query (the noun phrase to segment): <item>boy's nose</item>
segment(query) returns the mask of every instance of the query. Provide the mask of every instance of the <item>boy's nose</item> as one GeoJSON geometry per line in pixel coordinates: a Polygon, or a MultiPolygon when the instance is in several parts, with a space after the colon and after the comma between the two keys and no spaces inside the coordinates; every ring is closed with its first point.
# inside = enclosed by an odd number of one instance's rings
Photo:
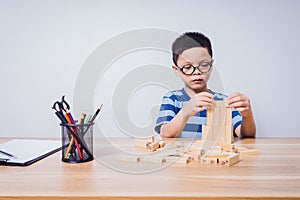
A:
{"type": "Polygon", "coordinates": [[[195,70],[193,74],[194,75],[201,75],[202,74],[199,69],[200,68],[195,68],[195,70]]]}

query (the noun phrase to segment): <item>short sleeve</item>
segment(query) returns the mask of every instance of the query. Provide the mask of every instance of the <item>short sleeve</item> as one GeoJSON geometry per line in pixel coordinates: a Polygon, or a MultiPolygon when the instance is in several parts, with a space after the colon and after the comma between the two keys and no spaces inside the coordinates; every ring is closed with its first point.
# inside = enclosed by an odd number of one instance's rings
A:
{"type": "Polygon", "coordinates": [[[160,134],[160,129],[162,125],[167,123],[171,121],[179,111],[178,107],[176,106],[177,100],[176,101],[176,96],[171,94],[170,92],[163,97],[159,112],[158,117],[156,122],[155,131],[160,134]]]}
{"type": "Polygon", "coordinates": [[[241,115],[237,110],[233,109],[232,110],[232,124],[234,129],[234,133],[235,133],[235,129],[240,125],[241,125],[242,121],[242,117],[241,115]]]}

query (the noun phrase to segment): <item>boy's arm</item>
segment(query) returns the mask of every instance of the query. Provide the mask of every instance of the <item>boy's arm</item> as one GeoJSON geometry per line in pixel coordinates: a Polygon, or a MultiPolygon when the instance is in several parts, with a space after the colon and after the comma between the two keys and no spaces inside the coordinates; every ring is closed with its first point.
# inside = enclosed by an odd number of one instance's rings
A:
{"type": "Polygon", "coordinates": [[[226,99],[228,105],[241,113],[242,117],[242,124],[236,128],[236,134],[240,137],[255,137],[256,135],[256,128],[249,98],[246,95],[238,93],[235,93],[231,95],[226,99]]]}
{"type": "Polygon", "coordinates": [[[213,100],[213,95],[207,92],[203,92],[198,94],[197,94],[189,100],[190,101],[183,106],[183,107],[170,122],[162,125],[160,131],[160,135],[163,137],[177,137],[181,133],[187,122],[189,118],[189,117],[194,115],[198,112],[203,111],[205,106],[209,107],[212,106],[213,100]]]}
{"type": "Polygon", "coordinates": [[[168,123],[162,125],[160,131],[161,138],[162,137],[171,138],[176,137],[180,134],[188,120],[189,117],[184,115],[182,109],[181,109],[173,119],[168,123]]]}

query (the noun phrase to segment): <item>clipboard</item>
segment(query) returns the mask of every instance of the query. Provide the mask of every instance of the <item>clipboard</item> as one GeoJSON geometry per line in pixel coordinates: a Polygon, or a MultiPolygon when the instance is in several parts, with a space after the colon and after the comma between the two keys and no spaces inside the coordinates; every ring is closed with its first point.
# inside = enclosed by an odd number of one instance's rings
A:
{"type": "Polygon", "coordinates": [[[44,158],[61,150],[62,146],[61,141],[49,140],[39,140],[19,139],[14,139],[0,144],[0,150],[8,153],[6,154],[0,152],[0,165],[13,166],[27,166],[32,164],[44,158]]]}

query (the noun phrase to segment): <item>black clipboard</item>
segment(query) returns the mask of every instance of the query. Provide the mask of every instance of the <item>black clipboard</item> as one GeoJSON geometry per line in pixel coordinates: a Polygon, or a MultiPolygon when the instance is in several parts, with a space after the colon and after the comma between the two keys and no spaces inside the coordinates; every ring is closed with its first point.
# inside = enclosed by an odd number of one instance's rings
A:
{"type": "Polygon", "coordinates": [[[6,152],[11,155],[0,153],[0,165],[13,166],[27,166],[32,164],[44,158],[61,150],[62,146],[61,141],[53,140],[40,140],[20,139],[14,139],[0,144],[0,150],[4,152],[6,152]]]}

